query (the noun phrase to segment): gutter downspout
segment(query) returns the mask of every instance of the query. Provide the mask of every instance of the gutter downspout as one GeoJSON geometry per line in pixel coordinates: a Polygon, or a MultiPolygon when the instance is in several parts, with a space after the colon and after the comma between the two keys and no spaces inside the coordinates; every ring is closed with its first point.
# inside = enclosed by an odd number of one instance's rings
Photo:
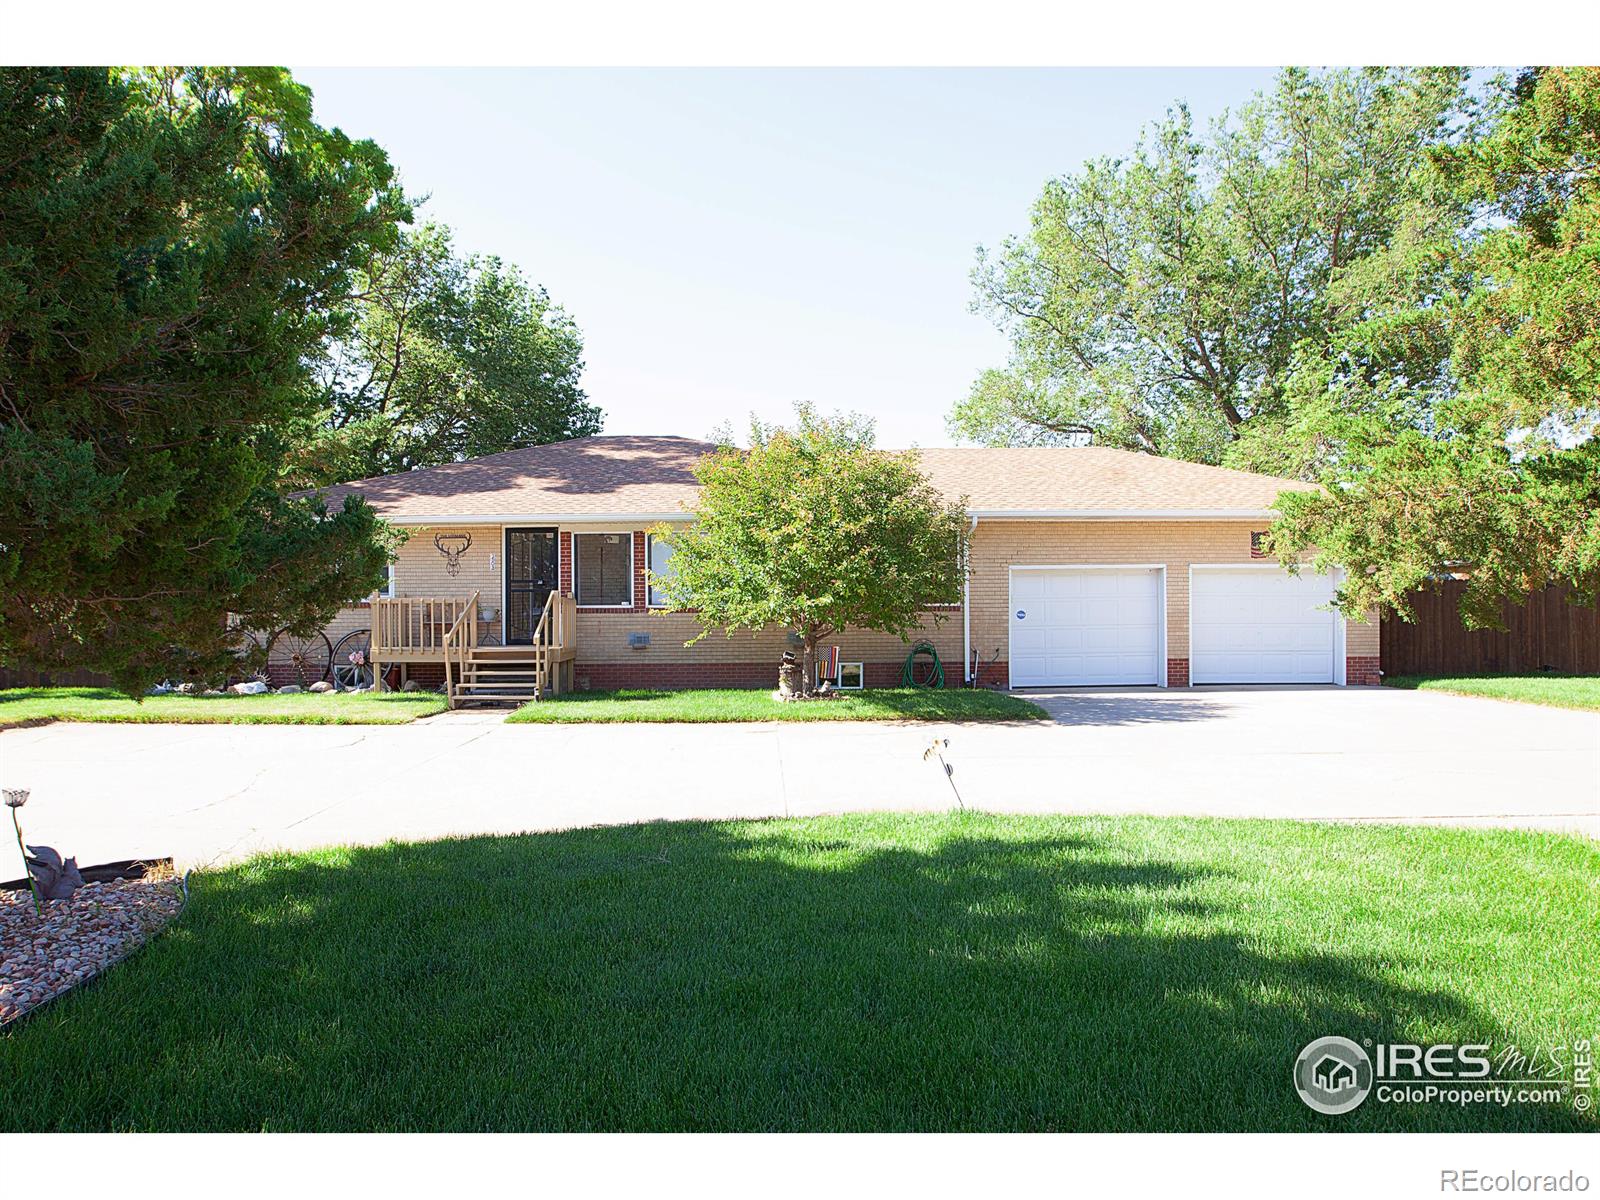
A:
{"type": "Polygon", "coordinates": [[[972,568],[971,559],[971,540],[978,525],[978,517],[974,515],[971,519],[971,526],[969,530],[969,543],[967,568],[964,573],[963,594],[963,671],[964,681],[971,685],[974,681],[971,654],[970,584],[972,568]]]}

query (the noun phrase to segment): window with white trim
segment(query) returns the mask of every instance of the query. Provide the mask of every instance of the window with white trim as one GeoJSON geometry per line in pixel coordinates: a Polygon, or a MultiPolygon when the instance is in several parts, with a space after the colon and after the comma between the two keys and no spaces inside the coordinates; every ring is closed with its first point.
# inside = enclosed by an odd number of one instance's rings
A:
{"type": "Polygon", "coordinates": [[[655,534],[648,534],[647,539],[647,564],[651,574],[648,593],[648,603],[650,607],[668,607],[667,597],[656,584],[656,579],[670,578],[674,573],[670,563],[675,550],[670,543],[655,534]]]}
{"type": "Polygon", "coordinates": [[[633,554],[631,533],[577,533],[573,537],[575,595],[578,605],[586,607],[633,607],[633,554]]]}
{"type": "Polygon", "coordinates": [[[395,588],[396,568],[394,563],[390,562],[386,566],[385,581],[375,594],[379,599],[390,599],[395,597],[395,588]]]}

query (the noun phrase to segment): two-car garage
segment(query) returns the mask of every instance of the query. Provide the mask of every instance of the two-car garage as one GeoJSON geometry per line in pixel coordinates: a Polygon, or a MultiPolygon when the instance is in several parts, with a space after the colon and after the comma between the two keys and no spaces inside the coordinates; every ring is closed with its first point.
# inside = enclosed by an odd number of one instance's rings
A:
{"type": "MultiPolygon", "coordinates": [[[[1011,687],[1162,685],[1166,680],[1168,650],[1167,565],[1012,566],[1010,568],[1009,656],[1011,687]]],[[[1272,564],[1200,565],[1188,566],[1188,676],[1191,683],[1342,683],[1341,620],[1326,607],[1333,595],[1334,579],[1308,571],[1293,576],[1272,564]]]]}

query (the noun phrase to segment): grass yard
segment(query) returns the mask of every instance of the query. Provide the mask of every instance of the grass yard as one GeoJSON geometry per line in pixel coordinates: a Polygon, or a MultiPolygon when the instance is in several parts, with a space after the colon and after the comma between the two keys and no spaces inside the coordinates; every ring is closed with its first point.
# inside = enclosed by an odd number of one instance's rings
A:
{"type": "Polygon", "coordinates": [[[445,698],[431,693],[322,694],[191,696],[172,695],[148,697],[138,701],[112,689],[84,687],[56,687],[0,690],[0,727],[55,721],[114,723],[242,724],[400,724],[445,710],[445,698]]]}
{"type": "Polygon", "coordinates": [[[1600,676],[1566,676],[1546,674],[1527,675],[1409,676],[1386,677],[1383,681],[1386,686],[1408,689],[1435,691],[1568,708],[1600,710],[1600,676]]]}
{"type": "Polygon", "coordinates": [[[644,825],[271,856],[195,876],[189,910],[175,928],[97,984],[40,1011],[0,1040],[7,1129],[166,1130],[1600,1130],[1568,1102],[1536,1105],[1365,1104],[1343,1117],[1318,1116],[1291,1089],[1294,1056],[1317,1036],[1544,1047],[1600,1034],[1600,846],[1582,838],[1527,832],[1130,817],[1037,817],[955,813],[644,825]]]}
{"type": "Polygon", "coordinates": [[[631,690],[571,692],[525,705],[507,719],[511,722],[563,723],[568,722],[732,722],[905,720],[952,721],[1037,720],[1048,717],[1043,709],[1021,698],[983,689],[892,688],[846,693],[831,701],[782,702],[771,699],[771,691],[758,689],[631,690]]]}

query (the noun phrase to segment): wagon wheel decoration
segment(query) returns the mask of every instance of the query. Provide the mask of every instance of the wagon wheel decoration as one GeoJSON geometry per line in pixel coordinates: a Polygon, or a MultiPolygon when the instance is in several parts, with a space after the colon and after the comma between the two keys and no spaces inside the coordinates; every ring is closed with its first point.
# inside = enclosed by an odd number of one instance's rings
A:
{"type": "Polygon", "coordinates": [[[344,635],[334,646],[332,656],[332,676],[334,684],[341,689],[370,688],[373,683],[373,672],[371,662],[370,629],[358,629],[344,635]]]}
{"type": "Polygon", "coordinates": [[[303,688],[328,679],[333,659],[332,646],[324,633],[318,632],[305,637],[297,636],[284,629],[274,637],[268,648],[268,666],[292,672],[296,682],[303,688]]]}
{"type": "MultiPolygon", "coordinates": [[[[238,617],[230,617],[227,635],[227,649],[235,661],[221,682],[228,684],[245,681],[266,679],[266,653],[263,647],[268,643],[265,632],[251,630],[238,617]]],[[[189,682],[199,684],[201,672],[191,665],[184,670],[189,682]]],[[[219,682],[213,678],[209,682],[219,682]]]]}

